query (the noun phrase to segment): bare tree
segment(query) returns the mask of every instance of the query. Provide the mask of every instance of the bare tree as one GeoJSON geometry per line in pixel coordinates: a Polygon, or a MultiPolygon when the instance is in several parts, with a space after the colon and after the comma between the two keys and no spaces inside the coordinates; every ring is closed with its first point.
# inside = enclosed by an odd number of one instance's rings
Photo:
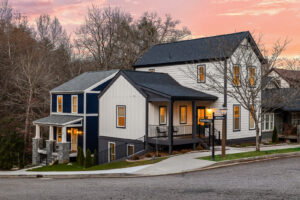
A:
{"type": "MultiPolygon", "coordinates": [[[[214,62],[212,62],[212,69],[207,69],[206,74],[206,83],[200,85],[201,89],[208,91],[214,91],[220,94],[224,94],[230,97],[236,101],[245,109],[249,112],[251,117],[254,120],[256,133],[256,150],[260,151],[260,143],[259,139],[260,131],[260,125],[262,113],[265,109],[262,109],[263,103],[273,109],[281,105],[281,103],[286,101],[290,98],[292,94],[288,97],[283,95],[279,95],[274,93],[272,97],[262,103],[261,93],[264,88],[266,83],[264,80],[272,69],[284,61],[280,57],[280,56],[287,46],[289,42],[288,40],[281,41],[277,41],[271,50],[267,51],[266,49],[259,50],[257,46],[263,48],[261,41],[261,37],[259,37],[255,44],[246,40],[242,42],[232,55],[228,57],[228,52],[232,52],[232,45],[222,39],[217,42],[220,46],[216,46],[213,44],[207,44],[213,52],[210,52],[214,55],[218,55],[220,57],[213,58],[214,62]],[[268,66],[264,68],[264,75],[259,67],[261,62],[268,66]],[[227,84],[227,87],[224,83],[224,79],[227,84]],[[261,51],[264,55],[259,55],[261,51]],[[220,59],[221,56],[225,59],[220,59]]],[[[189,69],[186,75],[194,79],[198,79],[197,69],[195,69],[195,65],[189,67],[189,69]]],[[[293,94],[297,94],[294,91],[293,94]]]]}
{"type": "Polygon", "coordinates": [[[190,32],[187,28],[179,29],[177,27],[180,22],[171,18],[171,16],[167,15],[165,20],[152,13],[146,13],[138,20],[134,21],[130,14],[122,11],[118,8],[101,8],[93,5],[92,7],[88,9],[88,15],[85,20],[85,23],[77,30],[76,35],[75,43],[81,55],[95,61],[99,66],[99,68],[109,69],[110,68],[130,68],[143,53],[155,44],[163,42],[178,40],[190,34],[190,32]]]}

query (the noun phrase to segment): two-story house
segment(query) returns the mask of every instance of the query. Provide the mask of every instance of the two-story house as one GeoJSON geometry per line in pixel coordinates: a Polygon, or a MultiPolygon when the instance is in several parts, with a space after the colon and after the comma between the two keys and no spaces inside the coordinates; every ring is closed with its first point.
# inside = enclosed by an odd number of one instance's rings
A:
{"type": "Polygon", "coordinates": [[[58,159],[60,163],[68,162],[70,158],[77,156],[78,147],[83,148],[84,153],[89,148],[92,152],[98,148],[98,121],[99,117],[98,106],[98,95],[109,83],[118,71],[119,70],[106,71],[86,72],[55,88],[50,91],[50,116],[36,120],[32,123],[36,126],[36,131],[35,138],[33,138],[32,157],[32,163],[38,165],[42,160],[46,159],[47,163],[51,163],[54,160],[58,159]],[[45,134],[41,132],[41,127],[49,127],[49,132],[45,134]]]}
{"type": "MultiPolygon", "coordinates": [[[[254,121],[249,112],[235,99],[228,96],[226,92],[222,93],[200,87],[208,83],[209,79],[206,77],[208,73],[217,75],[216,63],[224,63],[228,69],[232,67],[238,88],[241,74],[250,67],[255,73],[260,74],[262,64],[264,60],[249,31],[231,34],[155,45],[142,56],[134,65],[135,71],[120,71],[102,92],[99,96],[99,109],[105,117],[99,119],[99,161],[103,163],[108,162],[143,151],[145,147],[140,144],[144,141],[146,148],[157,147],[168,148],[171,155],[174,147],[190,145],[194,147],[200,143],[204,148],[208,137],[210,137],[209,128],[200,129],[204,124],[204,119],[211,119],[213,114],[222,109],[227,109],[227,118],[224,130],[223,121],[215,121],[215,133],[226,131],[226,138],[228,142],[234,142],[255,141],[256,135],[254,121]],[[226,64],[229,59],[236,60],[237,53],[246,46],[249,52],[254,52],[255,60],[251,67],[237,61],[234,65],[226,64]],[[187,74],[191,71],[196,75],[195,79],[187,74]]],[[[220,78],[219,84],[224,84],[224,90],[231,89],[226,87],[226,79],[224,74],[218,74],[220,78]]]]}
{"type": "Polygon", "coordinates": [[[297,126],[300,125],[300,98],[299,94],[300,78],[300,71],[296,70],[286,69],[272,68],[265,78],[265,87],[262,93],[263,102],[264,102],[263,106],[262,125],[262,140],[270,140],[275,126],[280,138],[297,140],[297,126]]]}

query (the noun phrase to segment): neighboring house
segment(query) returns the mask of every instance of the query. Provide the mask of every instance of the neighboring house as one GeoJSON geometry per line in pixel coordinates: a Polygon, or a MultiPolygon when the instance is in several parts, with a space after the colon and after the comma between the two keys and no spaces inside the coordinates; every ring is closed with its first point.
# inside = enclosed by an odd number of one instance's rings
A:
{"type": "Polygon", "coordinates": [[[274,68],[270,72],[265,79],[265,88],[262,93],[262,96],[264,103],[263,105],[264,113],[262,117],[262,140],[270,140],[275,126],[278,133],[282,138],[289,137],[292,139],[296,139],[296,126],[300,124],[300,97],[299,93],[300,75],[300,71],[274,68]]]}
{"type": "MultiPolygon", "coordinates": [[[[145,150],[140,141],[145,141],[146,147],[168,147],[170,155],[175,146],[190,145],[194,148],[199,142],[204,148],[208,136],[207,129],[200,129],[198,125],[205,125],[199,119],[211,118],[213,113],[225,107],[227,111],[226,137],[228,142],[255,141],[256,134],[253,120],[249,112],[245,109],[234,99],[226,95],[209,90],[200,89],[201,84],[206,84],[206,72],[216,72],[214,62],[224,61],[235,56],[241,46],[247,45],[256,55],[256,63],[252,66],[259,75],[263,58],[249,32],[242,32],[232,34],[155,45],[138,60],[134,66],[136,71],[120,71],[118,74],[99,96],[99,110],[105,117],[99,119],[99,159],[101,163],[108,162],[145,150]],[[197,74],[197,78],[192,78],[187,75],[190,69],[197,74]]],[[[222,121],[218,120],[215,125],[217,138],[222,129],[222,121]]],[[[229,67],[238,68],[241,73],[247,66],[239,64],[229,67]]],[[[220,80],[222,85],[226,80],[220,80]]]]}
{"type": "Polygon", "coordinates": [[[86,72],[55,88],[50,91],[50,116],[36,120],[32,123],[36,126],[36,134],[34,139],[33,137],[32,158],[33,164],[38,164],[45,158],[47,164],[52,162],[53,160],[58,159],[60,163],[67,162],[69,161],[70,157],[76,157],[78,148],[79,147],[83,148],[84,153],[89,148],[92,152],[98,148],[98,119],[99,115],[98,110],[98,95],[109,83],[118,71],[119,70],[106,71],[86,72]],[[49,133],[42,135],[40,126],[49,127],[49,133]]]}

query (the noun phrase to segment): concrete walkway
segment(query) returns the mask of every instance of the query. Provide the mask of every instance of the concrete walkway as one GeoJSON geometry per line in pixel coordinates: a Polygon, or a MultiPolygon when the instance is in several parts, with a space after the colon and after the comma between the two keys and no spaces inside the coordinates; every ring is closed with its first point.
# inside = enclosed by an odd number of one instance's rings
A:
{"type": "MultiPolygon", "coordinates": [[[[87,175],[119,175],[140,175],[144,176],[159,175],[163,175],[177,173],[186,172],[203,168],[211,165],[217,162],[198,159],[197,158],[211,155],[211,151],[197,151],[184,154],[171,156],[171,157],[155,164],[127,168],[107,170],[89,171],[79,171],[57,172],[31,172],[26,169],[15,171],[0,171],[0,176],[34,176],[38,175],[59,176],[64,175],[68,176],[87,175]]],[[[226,154],[240,153],[243,152],[255,151],[255,147],[245,147],[241,148],[231,147],[227,147],[226,154]]],[[[300,144],[294,145],[290,145],[284,144],[286,145],[261,146],[261,151],[268,150],[273,150],[300,147],[300,144]]],[[[217,155],[221,154],[221,147],[217,145],[215,154],[217,155]]]]}

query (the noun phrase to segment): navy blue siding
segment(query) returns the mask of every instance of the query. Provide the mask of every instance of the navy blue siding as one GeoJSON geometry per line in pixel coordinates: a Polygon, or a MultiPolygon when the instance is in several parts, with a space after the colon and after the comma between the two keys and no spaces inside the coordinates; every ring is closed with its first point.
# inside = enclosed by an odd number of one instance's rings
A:
{"type": "Polygon", "coordinates": [[[83,110],[84,106],[84,95],[82,94],[78,94],[78,113],[83,113],[84,112],[84,108],[83,110]]]}
{"type": "Polygon", "coordinates": [[[57,110],[57,95],[56,94],[52,94],[52,112],[56,112],[57,110]]]}
{"type": "Polygon", "coordinates": [[[63,112],[66,113],[71,113],[71,95],[69,94],[63,94],[63,112]]]}
{"type": "Polygon", "coordinates": [[[97,151],[98,147],[98,117],[94,116],[89,116],[87,117],[86,118],[86,141],[87,149],[90,149],[92,153],[96,149],[97,151]]]}
{"type": "Polygon", "coordinates": [[[92,91],[101,91],[110,83],[112,79],[111,79],[107,81],[93,89],[92,91]]]}
{"type": "Polygon", "coordinates": [[[63,97],[63,112],[66,113],[71,113],[71,105],[72,107],[71,100],[71,96],[74,95],[78,95],[78,113],[81,113],[82,115],[84,108],[83,110],[84,105],[84,101],[83,94],[52,94],[52,112],[57,112],[57,97],[58,95],[62,95],[63,97]]]}
{"type": "Polygon", "coordinates": [[[89,114],[94,113],[98,113],[98,94],[92,93],[88,93],[86,94],[87,106],[86,104],[87,108],[86,107],[87,111],[86,109],[87,112],[85,112],[89,114]]]}

